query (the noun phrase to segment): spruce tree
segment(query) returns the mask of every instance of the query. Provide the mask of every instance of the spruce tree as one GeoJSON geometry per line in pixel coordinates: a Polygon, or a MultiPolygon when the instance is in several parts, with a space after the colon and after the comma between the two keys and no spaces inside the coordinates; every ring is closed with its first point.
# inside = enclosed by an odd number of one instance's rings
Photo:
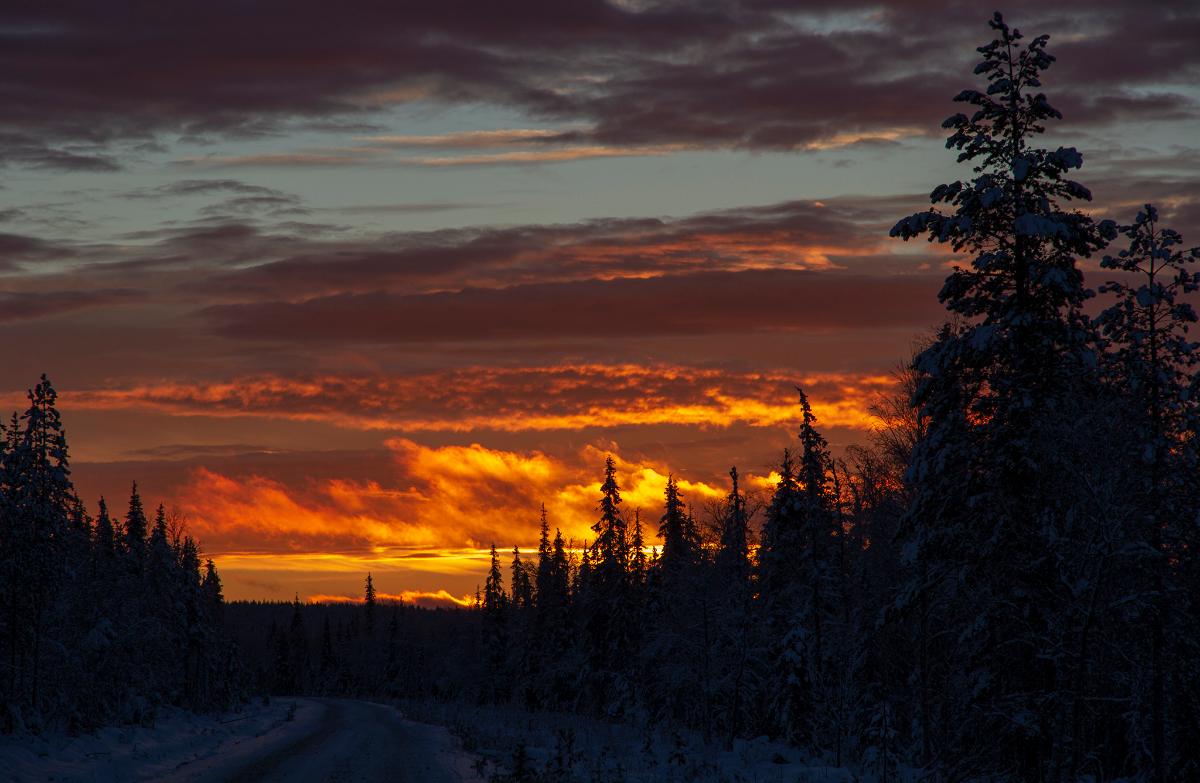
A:
{"type": "Polygon", "coordinates": [[[720,523],[720,538],[716,561],[719,570],[725,579],[734,585],[740,585],[748,580],[750,567],[749,556],[748,527],[746,501],[740,490],[738,470],[735,466],[730,469],[731,489],[727,496],[720,523]]]}
{"type": "Polygon", "coordinates": [[[364,600],[364,607],[365,627],[368,637],[373,635],[375,625],[376,605],[376,594],[371,573],[368,573],[365,581],[364,600]]]}
{"type": "Polygon", "coordinates": [[[1105,245],[1105,233],[1069,202],[1091,200],[1089,190],[1066,176],[1083,162],[1075,148],[1042,149],[1033,145],[1048,121],[1062,117],[1040,91],[1042,74],[1054,62],[1043,35],[1028,42],[997,13],[989,24],[998,37],[979,49],[982,59],[974,71],[987,81],[987,90],[964,89],[954,100],[973,106],[972,114],[957,113],[943,124],[952,132],[946,144],[973,166],[973,178],[936,187],[930,197],[935,207],[899,221],[891,234],[906,240],[922,236],[972,256],[969,265],[956,267],[938,296],[956,320],[913,363],[921,378],[915,398],[929,429],[915,447],[910,475],[914,495],[906,529],[907,551],[919,564],[901,594],[899,609],[920,605],[939,607],[936,622],[958,629],[955,649],[942,649],[940,688],[953,697],[938,728],[939,744],[953,757],[1028,779],[1046,775],[1057,744],[1072,741],[1061,727],[1064,700],[1047,697],[1072,680],[1063,634],[1072,598],[1061,595],[1060,586],[1074,582],[1077,562],[1062,548],[1080,537],[1072,492],[1061,483],[1082,461],[1070,451],[1083,400],[1095,394],[1097,355],[1082,305],[1089,295],[1075,261],[1105,245]]]}
{"type": "Polygon", "coordinates": [[[614,460],[610,455],[606,460],[604,481],[601,486],[600,519],[591,527],[597,536],[592,546],[594,566],[597,580],[607,589],[616,590],[623,586],[625,579],[628,546],[625,521],[620,511],[621,500],[614,460]]]}
{"type": "Polygon", "coordinates": [[[512,607],[519,611],[531,608],[534,604],[533,587],[529,574],[521,557],[518,545],[514,547],[510,575],[512,607]]]}
{"type": "Polygon", "coordinates": [[[115,552],[116,538],[113,524],[108,512],[107,504],[102,496],[98,503],[98,511],[94,528],[94,541],[96,549],[102,558],[110,558],[115,552]]]}
{"type": "Polygon", "coordinates": [[[663,541],[661,565],[664,574],[669,579],[696,562],[699,552],[699,537],[694,521],[689,515],[683,500],[678,491],[678,484],[673,475],[669,475],[664,492],[664,512],[661,518],[658,534],[663,541]]]}
{"type": "Polygon", "coordinates": [[[138,489],[136,481],[132,485],[128,510],[124,520],[122,535],[122,550],[130,557],[135,569],[140,572],[145,551],[148,523],[138,489]]]}
{"type": "Polygon", "coordinates": [[[481,603],[482,619],[482,644],[487,665],[485,673],[486,680],[483,686],[483,697],[493,701],[503,700],[508,694],[508,685],[505,668],[509,653],[508,622],[508,613],[509,602],[503,586],[503,577],[496,547],[493,543],[491,547],[489,572],[485,584],[481,603]]]}
{"type": "Polygon", "coordinates": [[[553,567],[553,553],[545,504],[543,503],[540,510],[538,555],[535,582],[535,592],[539,607],[544,606],[547,602],[542,595],[550,596],[553,567]]]}
{"type": "Polygon", "coordinates": [[[70,511],[77,503],[71,481],[66,436],[56,404],[58,395],[46,375],[28,393],[29,407],[21,418],[20,435],[12,440],[5,463],[7,528],[4,532],[6,576],[4,591],[12,619],[10,647],[10,696],[15,709],[27,703],[35,715],[40,710],[43,687],[42,651],[48,615],[57,596],[56,585],[63,578],[67,552],[65,547],[70,511]],[[28,672],[23,664],[28,655],[28,672]]]}
{"type": "Polygon", "coordinates": [[[634,528],[630,543],[630,558],[629,571],[632,585],[636,590],[645,587],[647,572],[647,561],[644,549],[645,544],[643,530],[640,520],[640,509],[634,509],[634,528]]]}
{"type": "Polygon", "coordinates": [[[210,614],[215,619],[219,619],[224,601],[221,580],[213,560],[206,559],[204,575],[202,579],[202,588],[210,614]]]}
{"type": "Polygon", "coordinates": [[[1190,268],[1200,256],[1199,248],[1184,249],[1178,232],[1160,225],[1157,208],[1147,203],[1130,224],[1117,227],[1128,246],[1102,260],[1101,267],[1124,274],[1122,278],[1105,283],[1100,290],[1116,299],[1097,319],[1110,348],[1105,355],[1105,375],[1115,391],[1130,402],[1122,411],[1134,437],[1127,473],[1141,517],[1128,540],[1131,551],[1139,552],[1134,573],[1127,576],[1129,587],[1139,583],[1147,599],[1139,602],[1142,622],[1150,628],[1148,649],[1142,663],[1150,673],[1148,685],[1133,696],[1143,707],[1128,714],[1140,716],[1131,727],[1131,734],[1149,739],[1135,744],[1149,748],[1148,765],[1156,781],[1166,780],[1167,771],[1198,760],[1196,751],[1185,751],[1186,743],[1174,743],[1179,750],[1168,749],[1168,668],[1180,672],[1171,678],[1186,683],[1194,672],[1172,667],[1172,661],[1195,660],[1200,644],[1178,610],[1188,604],[1177,589],[1180,573],[1172,564],[1188,562],[1198,540],[1191,522],[1197,497],[1190,477],[1198,467],[1194,432],[1198,413],[1192,380],[1200,355],[1187,333],[1198,317],[1185,297],[1200,289],[1200,273],[1190,268]],[[1176,639],[1174,655],[1168,655],[1168,635],[1176,639]]]}

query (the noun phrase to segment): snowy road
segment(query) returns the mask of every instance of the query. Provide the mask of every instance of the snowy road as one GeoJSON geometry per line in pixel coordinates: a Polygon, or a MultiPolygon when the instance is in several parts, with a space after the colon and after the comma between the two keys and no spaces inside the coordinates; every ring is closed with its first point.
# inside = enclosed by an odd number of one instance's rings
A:
{"type": "Polygon", "coordinates": [[[339,781],[405,783],[483,783],[473,768],[474,759],[460,749],[458,742],[445,728],[406,720],[391,707],[367,702],[331,699],[280,699],[267,706],[253,706],[242,712],[215,718],[168,709],[153,727],[112,727],[84,736],[0,737],[0,780],[15,783],[142,781],[170,781],[180,783],[217,783],[251,781],[287,781],[291,783],[320,783],[339,781]]]}
{"type": "Polygon", "coordinates": [[[279,781],[294,783],[320,783],[342,781],[386,781],[390,783],[470,783],[480,780],[472,770],[470,758],[457,749],[456,741],[444,728],[407,721],[391,707],[367,702],[330,699],[300,699],[297,720],[274,730],[281,734],[245,758],[243,753],[224,758],[218,756],[182,766],[165,780],[241,783],[279,781]]]}

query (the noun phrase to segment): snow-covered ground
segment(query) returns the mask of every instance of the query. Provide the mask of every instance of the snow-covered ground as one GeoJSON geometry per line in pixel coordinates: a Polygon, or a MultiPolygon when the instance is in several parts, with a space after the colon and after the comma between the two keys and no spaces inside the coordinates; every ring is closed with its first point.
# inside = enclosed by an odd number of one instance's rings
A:
{"type": "MultiPolygon", "coordinates": [[[[807,758],[798,750],[764,738],[735,741],[726,749],[721,742],[707,743],[694,732],[644,730],[628,724],[604,722],[560,713],[530,713],[511,708],[423,702],[404,702],[400,710],[414,719],[445,725],[462,738],[465,749],[485,759],[486,773],[502,780],[595,783],[864,783],[881,780],[877,770],[835,768],[807,758]],[[524,765],[526,778],[512,773],[524,765]]],[[[886,779],[900,782],[912,777],[893,773],[886,779]]]]}
{"type": "Polygon", "coordinates": [[[15,783],[54,781],[328,781],[411,781],[415,783],[482,783],[474,769],[475,759],[461,750],[459,743],[445,728],[405,720],[392,707],[366,702],[326,699],[289,699],[218,718],[197,716],[181,711],[165,711],[154,727],[107,728],[91,735],[72,738],[63,736],[11,737],[0,739],[0,778],[15,783]]]}

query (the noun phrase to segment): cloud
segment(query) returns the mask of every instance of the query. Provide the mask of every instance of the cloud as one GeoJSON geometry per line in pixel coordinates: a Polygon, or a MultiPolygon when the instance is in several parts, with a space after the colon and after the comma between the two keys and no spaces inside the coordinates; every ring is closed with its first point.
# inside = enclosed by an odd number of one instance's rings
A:
{"type": "Polygon", "coordinates": [[[120,195],[124,198],[138,200],[156,200],[166,197],[208,196],[215,194],[232,194],[248,196],[278,196],[284,194],[277,189],[256,185],[233,179],[181,179],[157,186],[145,187],[127,191],[120,195]]]}
{"type": "Polygon", "coordinates": [[[543,144],[561,141],[564,137],[564,131],[553,129],[498,129],[494,130],[464,131],[429,135],[396,134],[371,136],[364,139],[365,143],[390,147],[413,148],[422,148],[426,147],[464,149],[504,147],[516,144],[527,145],[533,142],[543,144]]]}
{"type": "Polygon", "coordinates": [[[20,268],[24,264],[70,257],[75,255],[75,251],[67,246],[36,237],[0,232],[0,271],[7,271],[20,268]]]}
{"type": "MultiPolygon", "coordinates": [[[[380,602],[397,602],[429,608],[465,608],[474,604],[474,597],[469,595],[455,596],[444,589],[434,591],[407,590],[397,593],[377,592],[376,599],[380,602]]],[[[306,601],[312,603],[338,603],[361,604],[366,600],[360,596],[313,594],[305,597],[306,601]]]]}
{"type": "Polygon", "coordinates": [[[184,460],[216,456],[231,456],[249,454],[269,454],[279,451],[266,446],[236,443],[232,444],[199,444],[182,443],[178,444],[167,444],[130,450],[126,456],[135,459],[175,460],[184,460]]]}
{"type": "MultiPolygon", "coordinates": [[[[672,365],[647,366],[590,364],[535,367],[482,367],[394,376],[258,376],[217,383],[173,382],[109,389],[63,391],[64,404],[76,410],[152,410],[180,416],[259,417],[325,422],[346,428],[400,432],[531,432],[662,425],[719,428],[741,425],[753,427],[790,427],[801,419],[793,386],[804,386],[823,425],[868,430],[875,423],[868,410],[873,398],[891,391],[894,379],[882,374],[751,372],[672,365]]],[[[256,451],[261,447],[172,445],[145,451],[146,456],[173,457],[256,451]]]]}
{"type": "MultiPolygon", "coordinates": [[[[342,293],[405,294],[448,293],[465,288],[495,289],[517,285],[662,276],[682,273],[757,270],[848,270],[877,273],[913,270],[921,260],[885,236],[896,217],[923,205],[923,196],[846,197],[741,207],[676,217],[591,219],[574,223],[482,226],[373,234],[347,231],[345,226],[288,219],[311,210],[293,195],[232,180],[186,180],[180,183],[125,192],[130,199],[217,195],[228,197],[201,210],[211,218],[197,224],[167,225],[125,233],[115,242],[76,246],[50,239],[0,233],[0,263],[69,257],[76,261],[70,273],[71,286],[84,279],[99,287],[134,287],[153,282],[163,299],[200,298],[213,302],[293,302],[342,293]]],[[[927,257],[945,256],[943,248],[921,249],[927,257]]],[[[426,209],[412,205],[384,205],[375,209],[426,209]]],[[[42,275],[37,284],[47,287],[51,280],[42,275]]]]}
{"type": "Polygon", "coordinates": [[[78,310],[108,306],[139,300],[144,292],[133,289],[103,289],[82,291],[22,291],[18,292],[0,291],[0,322],[24,321],[78,310]]]}
{"type": "Polygon", "coordinates": [[[341,294],[295,302],[262,302],[211,306],[201,313],[219,334],[236,339],[293,342],[393,343],[464,342],[541,339],[547,335],[593,338],[909,327],[919,329],[941,317],[936,298],[938,279],[924,276],[890,277],[828,274],[776,269],[735,272],[701,272],[658,277],[537,284],[407,296],[398,294],[341,294]]]}
{"type": "MultiPolygon", "coordinates": [[[[394,474],[385,481],[324,477],[291,484],[259,475],[232,475],[198,467],[173,499],[208,550],[238,566],[240,558],[276,553],[332,558],[361,557],[388,565],[446,573],[449,562],[458,561],[467,572],[478,571],[480,552],[493,543],[504,550],[518,544],[528,550],[536,544],[539,505],[545,503],[552,524],[577,543],[592,535],[605,450],[589,446],[566,456],[488,448],[481,445],[431,447],[401,438],[388,440],[394,474]],[[413,553],[435,556],[413,558],[413,553]]],[[[652,537],[667,478],[667,469],[644,461],[627,461],[616,456],[626,509],[643,508],[648,537],[652,537]]],[[[680,489],[687,501],[699,504],[722,497],[727,489],[681,476],[680,489]]]]}
{"type": "Polygon", "coordinates": [[[353,214],[393,214],[430,213],[477,209],[493,206],[501,206],[497,204],[454,202],[409,202],[411,203],[346,205],[326,208],[330,211],[342,212],[353,214]]]}
{"type": "MultiPolygon", "coordinates": [[[[749,2],[619,4],[593,0],[557,5],[497,2],[482,8],[449,2],[359,8],[330,27],[326,5],[310,1],[256,3],[251,9],[218,1],[140,15],[136,26],[77,1],[6,9],[0,51],[0,92],[5,98],[3,157],[17,164],[108,171],[119,165],[107,151],[114,143],[176,135],[185,139],[254,138],[305,128],[374,125],[383,111],[405,105],[495,105],[547,128],[495,129],[442,138],[410,136],[398,143],[414,148],[559,141],[629,150],[667,145],[783,150],[818,148],[843,135],[880,139],[913,127],[933,134],[953,95],[966,84],[971,51],[986,39],[985,11],[949,3],[853,0],[838,5],[749,2]],[[272,28],[271,37],[229,31],[227,21],[236,10],[243,31],[272,28]]],[[[1193,2],[1161,2],[1149,7],[1113,1],[1048,6],[1031,0],[1015,0],[1006,11],[1026,31],[1058,33],[1050,48],[1061,60],[1047,78],[1048,91],[1076,123],[1105,123],[1126,117],[1195,118],[1198,105],[1189,92],[1169,87],[1194,83],[1200,62],[1195,46],[1200,16],[1193,2]]],[[[356,156],[259,156],[257,165],[344,165],[356,156]]]]}
{"type": "Polygon", "coordinates": [[[79,148],[74,145],[52,145],[24,132],[4,132],[5,123],[0,119],[0,166],[15,165],[36,169],[65,172],[112,172],[120,170],[120,164],[102,149],[90,147],[79,148]]]}

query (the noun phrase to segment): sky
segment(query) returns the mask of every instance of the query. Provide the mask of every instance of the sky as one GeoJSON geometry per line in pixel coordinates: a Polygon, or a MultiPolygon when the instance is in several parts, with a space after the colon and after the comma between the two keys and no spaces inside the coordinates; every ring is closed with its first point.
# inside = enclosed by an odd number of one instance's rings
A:
{"type": "MultiPolygon", "coordinates": [[[[797,431],[797,384],[806,390],[835,453],[869,438],[871,401],[892,392],[892,372],[944,316],[936,295],[954,258],[945,248],[887,238],[895,221],[926,206],[934,185],[971,175],[944,146],[941,120],[958,110],[952,96],[969,86],[992,6],[944,0],[798,2],[558,2],[204,2],[164,3],[6,3],[0,11],[0,182],[0,410],[21,409],[24,392],[46,372],[59,390],[77,489],[92,510],[101,494],[122,513],[134,479],[148,505],[166,504],[219,565],[228,599],[357,596],[369,570],[380,593],[434,606],[464,603],[484,576],[488,546],[536,548],[539,511],[577,543],[590,533],[605,456],[615,457],[627,507],[655,529],[668,473],[700,515],[727,491],[729,466],[737,465],[752,492],[769,492],[772,468],[797,431]]],[[[1028,36],[1051,35],[1045,92],[1063,115],[1044,142],[1078,147],[1086,162],[1078,177],[1096,196],[1086,211],[1127,222],[1147,200],[1187,239],[1200,238],[1200,13],[1196,2],[1020,2],[1001,9],[1028,36]]],[[[1093,259],[1081,262],[1094,288],[1104,280],[1093,259]]]]}

